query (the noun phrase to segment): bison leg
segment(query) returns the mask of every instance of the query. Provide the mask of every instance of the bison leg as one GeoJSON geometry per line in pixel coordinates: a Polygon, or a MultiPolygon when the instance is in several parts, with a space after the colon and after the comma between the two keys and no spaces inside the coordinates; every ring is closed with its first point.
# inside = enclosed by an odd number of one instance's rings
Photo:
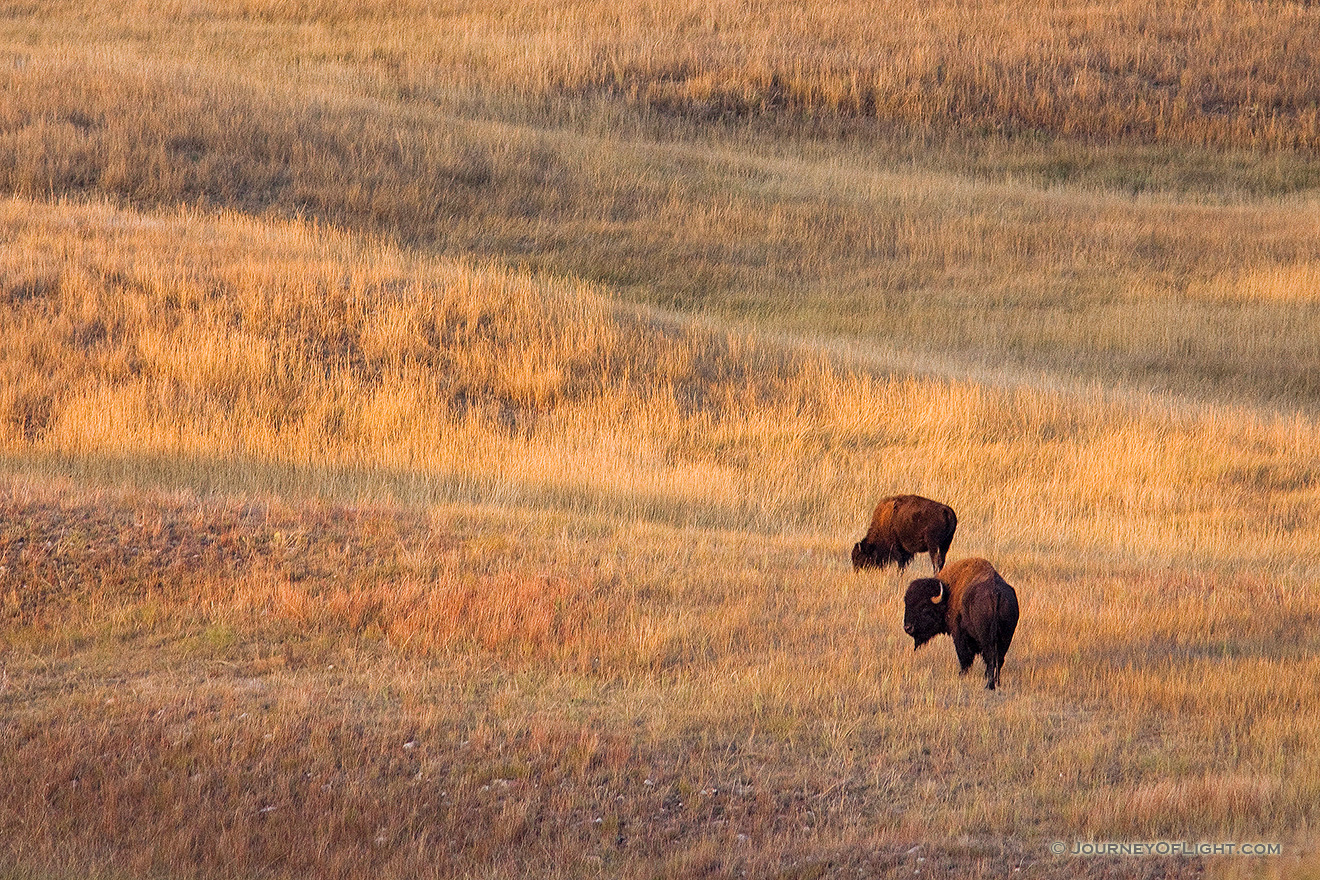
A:
{"type": "Polygon", "coordinates": [[[973,662],[980,647],[966,635],[955,635],[954,644],[960,666],[960,674],[966,674],[973,662]]]}
{"type": "Polygon", "coordinates": [[[931,528],[926,535],[926,545],[928,549],[934,574],[938,575],[944,566],[949,548],[952,540],[952,536],[943,534],[939,528],[931,528]]]}
{"type": "Polygon", "coordinates": [[[986,646],[982,653],[986,668],[986,688],[992,690],[996,689],[999,680],[1003,659],[1003,654],[997,642],[986,646]]]}
{"type": "Polygon", "coordinates": [[[996,642],[992,652],[983,654],[989,665],[989,658],[992,654],[994,658],[993,676],[987,668],[988,689],[995,689],[998,685],[1004,659],[1013,637],[1016,626],[1016,616],[1011,620],[1002,622],[998,628],[996,642]]]}
{"type": "Polygon", "coordinates": [[[936,573],[942,570],[945,564],[949,548],[953,537],[950,535],[941,543],[937,545],[938,553],[938,557],[936,557],[936,551],[932,549],[932,562],[935,567],[936,573]]]}
{"type": "Polygon", "coordinates": [[[998,635],[998,653],[1001,665],[1004,658],[1011,644],[1016,628],[1016,617],[1012,620],[1003,622],[1000,625],[998,635]]]}

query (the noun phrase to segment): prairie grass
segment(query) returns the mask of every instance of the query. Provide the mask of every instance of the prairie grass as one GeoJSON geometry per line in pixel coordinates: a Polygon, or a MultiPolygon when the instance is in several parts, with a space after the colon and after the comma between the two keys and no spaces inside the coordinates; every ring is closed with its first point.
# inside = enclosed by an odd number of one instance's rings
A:
{"type": "Polygon", "coordinates": [[[163,4],[145,16],[139,4],[118,0],[89,11],[82,4],[50,2],[14,9],[5,29],[17,43],[128,47],[131,51],[207,58],[256,71],[265,79],[273,72],[425,102],[465,101],[504,112],[530,100],[571,115],[593,96],[698,121],[788,118],[800,132],[837,118],[871,120],[908,129],[1192,146],[1313,149],[1320,134],[1315,98],[1320,41],[1316,10],[1303,3],[1202,3],[1187,7],[1123,0],[1085,6],[1063,3],[896,2],[879,7],[857,2],[806,3],[786,1],[699,3],[688,0],[632,0],[622,3],[503,2],[456,7],[427,3],[357,3],[212,2],[163,4]]]}
{"type": "Polygon", "coordinates": [[[1258,836],[1302,854],[1317,793],[1314,608],[1315,430],[1310,420],[1215,406],[1183,411],[1146,399],[874,375],[814,352],[612,305],[591,288],[433,258],[301,223],[9,202],[5,340],[7,487],[0,581],[5,619],[5,838],[17,863],[129,873],[424,875],[546,873],[688,874],[942,870],[992,874],[1029,864],[1051,872],[1077,869],[1042,855],[1046,840],[1125,835],[1258,836]],[[987,703],[976,683],[958,679],[945,644],[914,654],[901,643],[897,578],[853,575],[845,559],[879,487],[902,486],[949,499],[961,513],[957,555],[990,555],[1024,596],[1024,626],[1009,661],[1005,693],[987,703]]]}
{"type": "Polygon", "coordinates": [[[0,877],[886,876],[1286,877],[1315,873],[1320,771],[1317,300],[1315,11],[1304,4],[856,4],[632,2],[459,4],[256,0],[84,4],[0,4],[0,877]],[[1024,615],[997,694],[959,677],[945,639],[913,653],[900,631],[902,575],[852,573],[847,556],[879,495],[910,490],[949,501],[961,521],[952,556],[986,555],[1019,591],[1024,615]],[[1049,842],[1158,839],[1281,843],[1273,858],[1057,858],[1049,842]]]}
{"type": "Polygon", "coordinates": [[[4,816],[9,856],[31,864],[87,864],[131,874],[203,871],[206,876],[299,875],[308,871],[393,876],[616,873],[623,876],[800,870],[889,876],[926,870],[987,877],[1020,867],[1046,874],[1180,872],[1203,861],[1051,861],[1043,847],[1051,838],[1283,839],[1288,857],[1257,865],[1285,870],[1307,846],[1291,832],[1316,803],[1315,592],[1282,577],[1169,576],[1161,566],[1118,573],[1053,575],[1024,557],[999,556],[1024,597],[1024,625],[1000,694],[987,700],[977,683],[957,679],[949,650],[911,653],[894,622],[901,613],[892,583],[854,577],[829,554],[805,553],[802,540],[673,528],[590,524],[556,515],[486,514],[466,508],[416,513],[53,491],[18,482],[7,499],[3,558],[11,578],[43,578],[72,591],[47,594],[7,631],[4,816]]]}
{"type": "Polygon", "coordinates": [[[417,256],[396,247],[290,223],[10,202],[0,221],[11,244],[0,277],[11,304],[3,316],[3,440],[11,453],[79,467],[137,461],[148,475],[156,460],[253,462],[257,473],[323,473],[313,491],[334,495],[337,480],[380,500],[546,506],[643,520],[789,534],[824,528],[840,545],[864,514],[878,486],[906,485],[951,499],[988,548],[1030,548],[1043,534],[1050,550],[1247,564],[1286,557],[1311,565],[1304,543],[1317,503],[1315,428],[1311,418],[1265,416],[1244,408],[1210,407],[1179,416],[1152,398],[1071,400],[1062,392],[866,374],[806,349],[797,352],[734,330],[718,330],[611,305],[590,288],[417,256]]]}
{"type": "Polygon", "coordinates": [[[1255,295],[1259,280],[1292,273],[1304,290],[1318,260],[1313,196],[1257,201],[1219,192],[1151,196],[1102,190],[1025,186],[1010,179],[982,180],[896,161],[868,143],[825,146],[762,138],[746,143],[716,135],[685,141],[463,116],[424,102],[366,97],[359,89],[313,91],[279,81],[254,82],[221,63],[35,50],[24,65],[0,70],[0,189],[31,199],[70,197],[135,205],[210,205],[248,212],[314,218],[458,257],[582,278],[634,301],[799,332],[845,335],[900,351],[953,357],[956,374],[982,363],[1098,378],[1209,398],[1287,406],[1319,400],[1315,298],[1255,295]]]}

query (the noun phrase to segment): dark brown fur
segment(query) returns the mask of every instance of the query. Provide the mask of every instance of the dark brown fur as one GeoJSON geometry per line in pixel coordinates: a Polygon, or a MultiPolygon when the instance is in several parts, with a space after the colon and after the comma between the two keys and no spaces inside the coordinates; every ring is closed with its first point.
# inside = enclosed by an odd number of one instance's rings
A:
{"type": "Polygon", "coordinates": [[[929,552],[934,573],[938,574],[942,569],[957,526],[956,514],[948,505],[915,495],[898,495],[885,498],[875,508],[868,533],[853,547],[852,560],[855,570],[870,567],[882,568],[896,562],[900,573],[917,553],[929,552]]]}
{"type": "Polygon", "coordinates": [[[1015,591],[985,559],[969,558],[953,563],[943,570],[939,578],[925,578],[912,581],[905,595],[904,631],[914,638],[914,650],[942,632],[952,635],[962,674],[967,672],[977,654],[982,656],[986,669],[987,689],[996,689],[1004,658],[1011,643],[1019,617],[1019,607],[1015,591]],[[937,595],[942,599],[937,603],[932,601],[937,595]]]}

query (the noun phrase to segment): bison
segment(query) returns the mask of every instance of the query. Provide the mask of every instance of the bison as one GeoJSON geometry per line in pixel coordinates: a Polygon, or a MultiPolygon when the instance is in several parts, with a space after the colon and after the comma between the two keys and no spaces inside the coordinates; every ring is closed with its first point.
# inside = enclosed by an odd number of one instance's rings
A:
{"type": "Polygon", "coordinates": [[[962,675],[967,672],[978,653],[982,656],[986,671],[987,688],[993,690],[997,686],[1004,657],[1011,643],[1019,617],[1019,607],[1015,591],[985,559],[969,558],[950,564],[938,578],[923,578],[912,581],[905,594],[904,631],[914,639],[914,651],[939,634],[947,633],[952,636],[962,675]]]}
{"type": "Polygon", "coordinates": [[[917,553],[929,552],[934,573],[938,574],[942,568],[957,526],[957,518],[953,510],[945,504],[915,495],[899,495],[882,499],[875,508],[868,532],[853,548],[852,559],[854,570],[870,567],[882,568],[896,562],[900,573],[917,553]]]}

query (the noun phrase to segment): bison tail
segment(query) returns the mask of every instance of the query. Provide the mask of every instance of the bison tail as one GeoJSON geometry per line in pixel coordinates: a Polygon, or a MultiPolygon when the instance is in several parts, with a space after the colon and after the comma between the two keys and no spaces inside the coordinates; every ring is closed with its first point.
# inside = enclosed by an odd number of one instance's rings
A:
{"type": "Polygon", "coordinates": [[[996,590],[992,600],[993,616],[987,639],[988,643],[982,646],[982,654],[986,669],[987,689],[993,690],[997,688],[1003,658],[999,635],[999,625],[1001,609],[1001,597],[996,590]]]}

